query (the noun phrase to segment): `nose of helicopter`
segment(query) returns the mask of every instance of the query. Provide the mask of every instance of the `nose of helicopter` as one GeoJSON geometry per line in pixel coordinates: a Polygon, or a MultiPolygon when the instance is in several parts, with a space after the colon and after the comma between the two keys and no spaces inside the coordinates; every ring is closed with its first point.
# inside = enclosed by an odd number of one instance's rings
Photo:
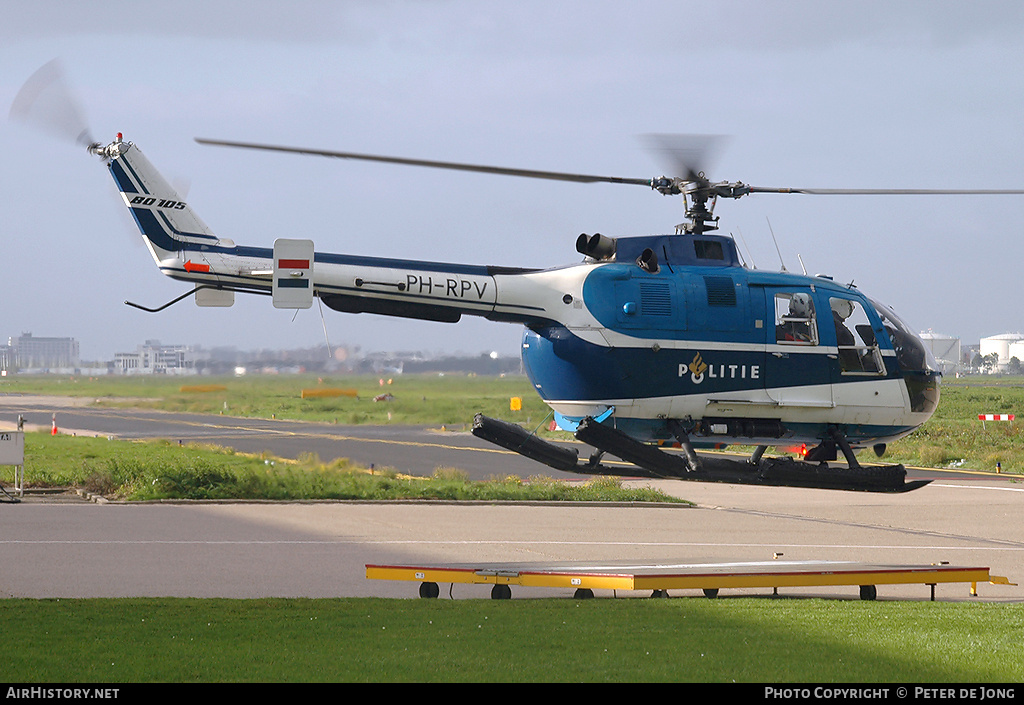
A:
{"type": "Polygon", "coordinates": [[[875,308],[889,336],[896,354],[896,361],[909,393],[912,412],[931,415],[937,407],[940,395],[941,372],[930,350],[921,337],[917,334],[887,306],[872,299],[872,304],[875,308]]]}

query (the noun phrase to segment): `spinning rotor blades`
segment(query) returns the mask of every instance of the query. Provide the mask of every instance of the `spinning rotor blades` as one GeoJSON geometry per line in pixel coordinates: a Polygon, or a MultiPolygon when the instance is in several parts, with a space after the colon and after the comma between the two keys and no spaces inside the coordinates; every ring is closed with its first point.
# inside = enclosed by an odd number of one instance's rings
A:
{"type": "Polygon", "coordinates": [[[653,134],[648,134],[640,138],[647,149],[655,155],[659,162],[669,169],[669,173],[687,181],[707,185],[708,181],[705,175],[709,170],[711,160],[721,150],[727,138],[719,135],[653,134]]]}
{"type": "Polygon", "coordinates": [[[10,117],[46,131],[60,138],[71,141],[83,146],[89,146],[93,139],[78,101],[72,93],[65,79],[61,62],[55,59],[44,65],[29,78],[18,92],[11,106],[10,117]]]}
{"type": "Polygon", "coordinates": [[[847,189],[750,186],[741,182],[712,182],[705,176],[704,166],[726,138],[712,135],[649,135],[642,138],[650,149],[661,155],[676,172],[676,176],[651,179],[593,175],[419,159],[268,144],[201,138],[196,138],[196,142],[206,145],[219,146],[405,165],[582,183],[608,183],[646,186],[666,194],[699,193],[705,196],[736,198],[753,193],[768,193],[820,195],[999,195],[1024,194],[1024,189],[847,189]]]}

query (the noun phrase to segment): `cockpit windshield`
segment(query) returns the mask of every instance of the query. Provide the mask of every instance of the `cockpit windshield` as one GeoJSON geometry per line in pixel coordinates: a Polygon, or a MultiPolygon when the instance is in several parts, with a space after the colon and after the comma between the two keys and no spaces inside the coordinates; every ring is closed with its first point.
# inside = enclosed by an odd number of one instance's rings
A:
{"type": "Polygon", "coordinates": [[[889,333],[890,339],[895,350],[899,367],[904,371],[927,372],[937,372],[939,368],[931,353],[918,336],[888,307],[874,300],[870,300],[879,316],[885,329],[889,333]]]}

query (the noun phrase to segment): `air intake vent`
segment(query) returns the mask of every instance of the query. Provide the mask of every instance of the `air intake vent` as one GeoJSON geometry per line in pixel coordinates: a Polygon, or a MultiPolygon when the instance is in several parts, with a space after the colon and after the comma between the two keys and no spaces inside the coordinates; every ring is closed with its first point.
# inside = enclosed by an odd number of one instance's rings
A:
{"type": "Polygon", "coordinates": [[[668,282],[640,282],[641,310],[643,315],[652,316],[671,316],[671,300],[668,282]]]}
{"type": "Polygon", "coordinates": [[[706,288],[708,305],[714,307],[735,307],[737,303],[736,293],[734,283],[731,277],[723,276],[704,276],[706,288]]]}

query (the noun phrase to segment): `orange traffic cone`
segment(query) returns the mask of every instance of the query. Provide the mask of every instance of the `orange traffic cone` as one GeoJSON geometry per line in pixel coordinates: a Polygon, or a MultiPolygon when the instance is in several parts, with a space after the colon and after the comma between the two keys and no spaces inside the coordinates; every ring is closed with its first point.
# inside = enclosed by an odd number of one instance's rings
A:
{"type": "Polygon", "coordinates": [[[57,415],[53,414],[52,419],[52,424],[51,435],[55,435],[54,436],[58,434],[58,430],[56,422],[56,416],[57,415]]]}

